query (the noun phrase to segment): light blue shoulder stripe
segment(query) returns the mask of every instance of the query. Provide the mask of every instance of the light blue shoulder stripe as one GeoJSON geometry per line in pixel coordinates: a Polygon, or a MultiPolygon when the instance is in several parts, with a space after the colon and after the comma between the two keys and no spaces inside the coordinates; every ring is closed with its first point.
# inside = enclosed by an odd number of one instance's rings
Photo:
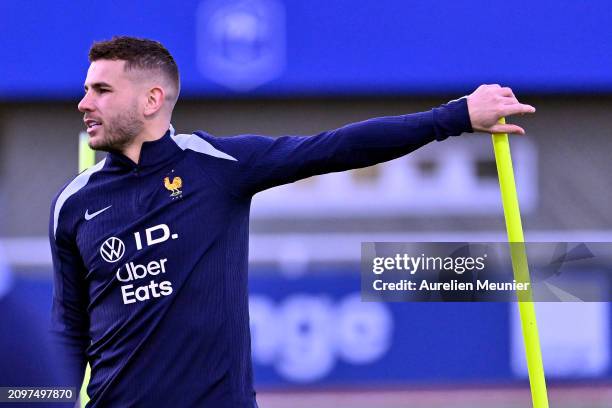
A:
{"type": "Polygon", "coordinates": [[[11,289],[13,282],[12,274],[8,267],[5,260],[6,258],[3,252],[2,244],[0,244],[0,299],[11,289]]]}
{"type": "Polygon", "coordinates": [[[183,150],[190,150],[205,154],[219,158],[233,161],[237,161],[237,159],[217,149],[209,143],[200,137],[194,134],[186,135],[188,134],[179,134],[177,135],[172,135],[172,138],[179,147],[183,150]]]}
{"type": "Polygon", "coordinates": [[[86,170],[77,176],[60,194],[56,202],[54,210],[54,238],[57,230],[59,216],[61,209],[69,197],[70,197],[86,186],[92,174],[102,169],[105,163],[106,159],[104,159],[94,166],[86,170]]]}

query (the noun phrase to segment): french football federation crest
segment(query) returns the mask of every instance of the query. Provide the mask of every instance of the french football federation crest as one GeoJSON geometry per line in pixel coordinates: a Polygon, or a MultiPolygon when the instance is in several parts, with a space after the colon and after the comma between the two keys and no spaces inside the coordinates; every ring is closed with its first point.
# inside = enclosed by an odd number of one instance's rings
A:
{"type": "Polygon", "coordinates": [[[181,177],[175,176],[176,177],[167,176],[163,179],[164,183],[164,187],[171,192],[170,197],[173,199],[180,198],[182,194],[182,190],[181,190],[183,183],[181,177]]]}

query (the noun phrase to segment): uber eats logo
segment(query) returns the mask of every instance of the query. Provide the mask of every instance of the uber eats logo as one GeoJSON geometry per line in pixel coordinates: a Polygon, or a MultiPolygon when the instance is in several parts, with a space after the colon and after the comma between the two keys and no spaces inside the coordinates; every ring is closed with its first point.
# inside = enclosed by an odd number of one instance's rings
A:
{"type": "MultiPolygon", "coordinates": [[[[123,304],[130,304],[172,294],[173,290],[171,281],[165,280],[158,282],[167,272],[167,257],[157,260],[152,260],[141,264],[133,261],[128,262],[118,268],[115,274],[116,279],[125,284],[121,286],[123,304]]],[[[160,224],[141,231],[137,231],[133,233],[135,247],[137,252],[145,248],[164,243],[170,239],[178,239],[178,234],[172,233],[167,224],[160,224]]],[[[115,263],[121,260],[125,253],[126,245],[122,240],[116,237],[110,237],[101,245],[100,250],[101,257],[108,263],[115,263]]]]}

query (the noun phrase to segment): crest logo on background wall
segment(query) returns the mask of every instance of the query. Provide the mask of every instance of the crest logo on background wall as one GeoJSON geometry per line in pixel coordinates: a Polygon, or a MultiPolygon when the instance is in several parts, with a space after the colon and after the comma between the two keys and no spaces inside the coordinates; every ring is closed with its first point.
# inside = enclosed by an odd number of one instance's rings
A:
{"type": "Polygon", "coordinates": [[[197,12],[197,39],[197,65],[202,75],[219,84],[236,91],[249,91],[279,76],[284,71],[286,55],[286,34],[284,5],[278,0],[205,0],[200,3],[197,12]]]}

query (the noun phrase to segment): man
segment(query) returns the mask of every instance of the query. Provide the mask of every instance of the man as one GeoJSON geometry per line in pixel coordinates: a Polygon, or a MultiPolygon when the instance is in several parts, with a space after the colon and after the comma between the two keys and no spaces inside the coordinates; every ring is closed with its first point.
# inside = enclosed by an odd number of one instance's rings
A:
{"type": "Polygon", "coordinates": [[[282,137],[244,136],[217,138],[201,131],[188,135],[175,134],[169,120],[180,91],[178,68],[169,52],[158,42],[117,36],[111,40],[93,44],[89,54],[90,65],[85,82],[85,95],[77,107],[83,113],[92,148],[109,152],[105,159],[67,184],[56,197],[51,208],[50,236],[54,265],[53,328],[66,348],[73,371],[72,386],[79,387],[87,360],[93,369],[87,392],[91,398],[90,407],[256,407],[252,378],[247,291],[248,220],[251,197],[261,190],[318,174],[361,167],[397,158],[433,141],[471,131],[525,133],[519,126],[497,124],[499,117],[535,112],[533,107],[519,103],[510,89],[494,85],[481,86],[469,96],[423,113],[373,119],[309,137],[282,137]]]}

